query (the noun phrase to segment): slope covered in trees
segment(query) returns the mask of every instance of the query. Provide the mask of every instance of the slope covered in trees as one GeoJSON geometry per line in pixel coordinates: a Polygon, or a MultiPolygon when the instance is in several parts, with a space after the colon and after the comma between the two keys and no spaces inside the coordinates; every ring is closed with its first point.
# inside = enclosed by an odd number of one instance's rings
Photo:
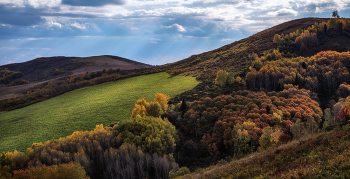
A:
{"type": "Polygon", "coordinates": [[[187,162],[188,159],[204,158],[209,157],[208,160],[214,160],[228,155],[233,156],[238,156],[256,151],[260,148],[267,148],[275,144],[289,141],[291,138],[296,139],[304,135],[317,132],[322,120],[323,113],[317,102],[310,98],[308,91],[292,88],[279,92],[263,92],[241,91],[234,92],[230,95],[217,96],[213,99],[208,97],[192,102],[182,120],[177,121],[177,128],[180,138],[184,144],[191,142],[193,153],[181,153],[187,162]],[[267,127],[271,131],[265,130],[267,127]]]}
{"type": "Polygon", "coordinates": [[[259,54],[276,46],[272,41],[275,34],[288,34],[297,30],[307,28],[316,23],[320,23],[329,19],[313,18],[305,18],[303,19],[299,19],[283,23],[260,32],[249,37],[214,50],[197,55],[194,55],[186,59],[174,63],[161,66],[157,69],[166,70],[173,74],[181,74],[195,76],[200,79],[204,80],[213,81],[215,78],[217,72],[222,69],[237,74],[245,73],[248,68],[251,61],[250,54],[255,53],[259,54]]]}
{"type": "Polygon", "coordinates": [[[227,163],[224,161],[217,165],[202,169],[198,169],[196,172],[177,178],[238,178],[242,179],[255,178],[286,178],[290,179],[301,178],[309,178],[313,179],[320,178],[350,178],[350,154],[349,150],[350,142],[350,124],[345,124],[337,126],[332,132],[325,132],[298,140],[261,152],[256,153],[249,155],[244,158],[227,163]]]}

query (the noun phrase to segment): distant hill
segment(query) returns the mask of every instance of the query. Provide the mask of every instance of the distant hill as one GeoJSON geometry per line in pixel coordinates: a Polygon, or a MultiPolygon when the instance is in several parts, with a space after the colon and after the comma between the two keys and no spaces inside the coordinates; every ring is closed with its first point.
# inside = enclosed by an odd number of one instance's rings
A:
{"type": "Polygon", "coordinates": [[[83,74],[87,72],[93,72],[111,68],[116,69],[131,69],[148,68],[153,66],[146,64],[127,59],[121,57],[106,55],[102,56],[80,57],[66,57],[62,56],[52,57],[45,57],[37,58],[33,60],[21,63],[17,63],[0,66],[0,68],[7,68],[12,71],[18,71],[24,74],[23,78],[31,82],[36,82],[48,80],[63,76],[78,75],[83,74]],[[57,68],[59,71],[58,73],[54,73],[57,68]]]}

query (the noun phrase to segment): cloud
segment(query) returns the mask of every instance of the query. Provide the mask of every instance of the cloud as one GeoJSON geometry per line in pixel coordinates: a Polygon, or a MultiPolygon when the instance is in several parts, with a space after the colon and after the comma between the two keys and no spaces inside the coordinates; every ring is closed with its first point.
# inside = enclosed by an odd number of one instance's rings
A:
{"type": "Polygon", "coordinates": [[[71,26],[79,29],[85,29],[88,27],[84,24],[80,24],[76,22],[77,23],[73,23],[69,25],[71,26]]]}
{"type": "Polygon", "coordinates": [[[267,13],[267,15],[261,15],[258,17],[274,17],[289,16],[297,16],[298,14],[298,12],[292,9],[281,9],[277,11],[272,11],[267,13]]]}
{"type": "Polygon", "coordinates": [[[31,7],[26,7],[22,8],[9,6],[0,5],[0,23],[13,25],[22,26],[30,26],[34,25],[41,24],[46,20],[41,17],[41,16],[37,14],[35,9],[31,7]]]}
{"type": "Polygon", "coordinates": [[[62,4],[74,6],[102,6],[110,4],[117,5],[121,5],[125,4],[124,0],[62,0],[62,4]]]}
{"type": "Polygon", "coordinates": [[[163,28],[177,30],[175,31],[182,32],[187,32],[185,28],[182,26],[176,23],[170,26],[163,26],[163,28]]]}
{"type": "Polygon", "coordinates": [[[60,23],[51,21],[49,23],[49,27],[56,26],[60,28],[62,28],[62,25],[60,23]]]}

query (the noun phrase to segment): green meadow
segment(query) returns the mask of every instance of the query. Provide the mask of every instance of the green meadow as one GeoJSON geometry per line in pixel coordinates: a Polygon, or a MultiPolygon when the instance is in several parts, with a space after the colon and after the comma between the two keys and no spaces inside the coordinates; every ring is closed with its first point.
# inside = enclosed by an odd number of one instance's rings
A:
{"type": "Polygon", "coordinates": [[[131,113],[137,100],[143,98],[147,101],[153,101],[156,93],[161,93],[166,94],[171,97],[194,87],[199,83],[194,77],[184,76],[174,76],[164,72],[155,74],[145,75],[114,81],[75,90],[41,102],[19,109],[7,112],[0,112],[0,152],[14,151],[15,150],[24,151],[35,142],[44,142],[54,138],[56,139],[70,135],[75,131],[85,131],[94,129],[95,125],[103,124],[104,126],[112,124],[118,121],[130,119],[131,113]]]}

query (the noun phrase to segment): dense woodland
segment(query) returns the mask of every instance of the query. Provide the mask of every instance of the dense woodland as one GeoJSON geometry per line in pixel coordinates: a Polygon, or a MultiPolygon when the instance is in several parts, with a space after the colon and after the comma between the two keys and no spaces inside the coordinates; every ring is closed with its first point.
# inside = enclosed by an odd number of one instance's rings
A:
{"type": "MultiPolygon", "coordinates": [[[[92,131],[78,131],[69,136],[40,143],[34,143],[25,153],[16,151],[0,154],[0,178],[22,178],[45,175],[48,179],[57,176],[65,177],[74,172],[74,178],[172,178],[184,175],[199,167],[204,167],[217,163],[222,163],[248,156],[255,156],[257,152],[266,152],[254,160],[247,159],[245,163],[234,162],[235,170],[224,168],[226,173],[206,173],[208,178],[219,177],[248,178],[261,176],[264,167],[274,170],[267,175],[289,178],[321,177],[350,177],[349,169],[349,153],[342,153],[349,150],[349,144],[350,100],[350,52],[334,44],[337,51],[321,51],[307,57],[302,55],[313,51],[330,39],[341,36],[350,37],[350,20],[336,17],[324,22],[318,22],[309,27],[296,30],[287,34],[276,34],[270,40],[273,45],[262,53],[252,52],[246,55],[249,61],[244,69],[224,68],[211,71],[215,78],[208,77],[213,80],[200,83],[198,91],[188,91],[171,99],[167,95],[158,93],[153,101],[148,102],[142,99],[135,102],[135,108],[130,113],[130,119],[105,127],[99,125],[92,131]],[[304,154],[308,156],[312,155],[311,162],[316,158],[325,162],[320,164],[313,170],[300,170],[297,175],[286,173],[288,167],[295,167],[304,164],[311,165],[315,164],[303,160],[304,154]],[[331,159],[330,145],[342,155],[335,158],[333,163],[327,164],[331,159]],[[327,165],[334,167],[334,174],[327,165]],[[300,139],[299,147],[294,145],[300,139]],[[331,131],[340,125],[337,130],[331,131]],[[311,137],[318,135],[317,139],[311,137]],[[274,151],[275,147],[281,147],[274,151]]],[[[188,74],[188,66],[176,69],[171,64],[166,67],[158,67],[144,72],[132,73],[112,69],[94,73],[90,73],[58,81],[50,82],[16,98],[0,100],[1,110],[8,110],[53,95],[86,86],[146,73],[153,73],[166,70],[173,75],[188,74]]],[[[204,63],[209,59],[217,59],[225,54],[217,52],[204,58],[196,58],[190,63],[194,66],[204,63]]],[[[197,74],[199,79],[205,78],[205,73],[197,74]]]]}

